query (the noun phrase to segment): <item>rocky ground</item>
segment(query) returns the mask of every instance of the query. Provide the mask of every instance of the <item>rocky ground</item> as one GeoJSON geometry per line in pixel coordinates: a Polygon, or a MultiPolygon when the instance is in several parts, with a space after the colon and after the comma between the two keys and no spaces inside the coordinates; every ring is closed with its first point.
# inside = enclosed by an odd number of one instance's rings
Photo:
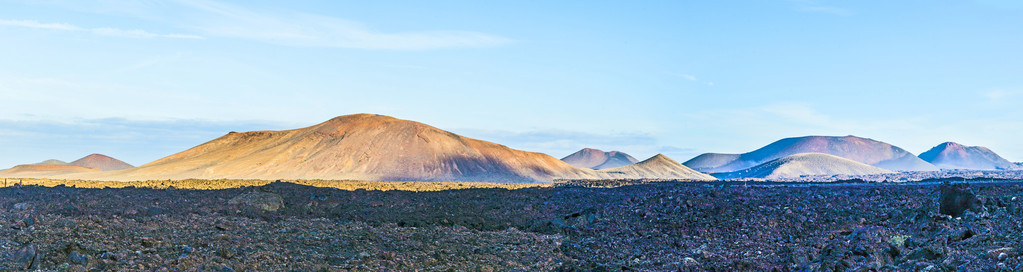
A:
{"type": "Polygon", "coordinates": [[[486,188],[426,192],[342,190],[276,182],[257,187],[210,190],[128,188],[106,189],[25,186],[0,188],[0,270],[119,271],[630,271],[1023,271],[1023,185],[1018,183],[974,184],[971,189],[983,205],[956,217],[939,213],[939,185],[760,186],[756,187],[657,182],[611,188],[564,186],[516,189],[486,188]]]}

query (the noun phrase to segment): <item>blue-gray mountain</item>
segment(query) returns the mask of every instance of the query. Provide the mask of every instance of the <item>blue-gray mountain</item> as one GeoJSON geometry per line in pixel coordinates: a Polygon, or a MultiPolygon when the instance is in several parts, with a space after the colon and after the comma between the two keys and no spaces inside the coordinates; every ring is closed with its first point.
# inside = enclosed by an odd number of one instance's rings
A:
{"type": "Polygon", "coordinates": [[[704,153],[682,164],[696,170],[707,173],[717,173],[732,172],[747,169],[780,158],[801,153],[821,153],[833,155],[869,165],[893,171],[936,171],[937,167],[919,158],[913,154],[897,146],[867,138],[852,136],[807,136],[803,137],[786,138],[772,143],[759,149],[747,153],[737,154],[704,153]]]}
{"type": "Polygon", "coordinates": [[[890,174],[895,172],[832,155],[820,153],[802,153],[800,154],[792,155],[770,161],[748,169],[725,173],[719,173],[712,175],[718,178],[723,179],[753,178],[770,179],[798,178],[804,176],[829,175],[861,175],[890,174]]]}
{"type": "Polygon", "coordinates": [[[992,170],[1012,170],[1020,166],[1003,158],[988,148],[981,146],[966,146],[953,142],[944,142],[919,155],[920,158],[933,164],[942,169],[992,170]]]}

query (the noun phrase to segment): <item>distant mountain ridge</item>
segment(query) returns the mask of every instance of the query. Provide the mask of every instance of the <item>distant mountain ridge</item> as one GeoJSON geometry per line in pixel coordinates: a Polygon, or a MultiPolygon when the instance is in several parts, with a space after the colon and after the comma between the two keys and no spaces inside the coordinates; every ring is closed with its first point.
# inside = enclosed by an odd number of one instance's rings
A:
{"type": "Polygon", "coordinates": [[[606,152],[598,149],[585,148],[561,159],[561,160],[573,166],[581,168],[587,168],[596,170],[619,167],[634,164],[639,161],[625,152],[615,151],[606,152]]]}
{"type": "Polygon", "coordinates": [[[131,168],[132,166],[114,158],[100,154],[92,154],[69,163],[54,159],[47,160],[40,163],[20,165],[1,171],[0,176],[5,177],[38,178],[47,178],[56,176],[116,170],[131,168]]]}
{"type": "Polygon", "coordinates": [[[785,138],[753,151],[741,154],[730,154],[710,153],[702,154],[682,164],[699,171],[709,173],[718,173],[731,172],[751,168],[769,161],[792,155],[803,153],[824,153],[848,159],[870,165],[894,171],[934,171],[938,168],[903,149],[889,144],[871,139],[851,136],[812,136],[785,138]]]}
{"type": "Polygon", "coordinates": [[[993,170],[1008,170],[1015,169],[1019,166],[1003,158],[988,148],[981,146],[967,146],[953,142],[945,142],[934,147],[927,151],[920,154],[920,158],[933,164],[943,169],[993,170]]]}
{"type": "Polygon", "coordinates": [[[42,178],[60,175],[100,172],[101,170],[87,167],[65,164],[29,164],[25,165],[19,165],[12,168],[0,171],[0,177],[19,178],[42,178]]]}
{"type": "Polygon", "coordinates": [[[864,175],[894,173],[895,172],[837,156],[821,153],[801,153],[773,160],[748,169],[725,173],[714,174],[714,176],[723,179],[752,178],[772,179],[789,178],[794,178],[802,176],[823,175],[864,175]]]}

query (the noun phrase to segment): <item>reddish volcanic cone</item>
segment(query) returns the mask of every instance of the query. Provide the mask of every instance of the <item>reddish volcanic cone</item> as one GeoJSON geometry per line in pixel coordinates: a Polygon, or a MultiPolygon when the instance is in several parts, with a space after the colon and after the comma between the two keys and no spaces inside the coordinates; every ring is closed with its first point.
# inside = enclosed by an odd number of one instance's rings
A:
{"type": "Polygon", "coordinates": [[[109,171],[120,170],[124,169],[133,168],[133,166],[124,162],[108,156],[100,154],[92,154],[77,160],[68,164],[73,165],[99,169],[103,171],[109,171]]]}
{"type": "Polygon", "coordinates": [[[943,169],[959,169],[982,170],[1006,170],[1017,169],[1016,165],[1000,156],[988,148],[981,146],[966,146],[953,142],[945,142],[919,155],[920,158],[933,164],[943,169]]]}

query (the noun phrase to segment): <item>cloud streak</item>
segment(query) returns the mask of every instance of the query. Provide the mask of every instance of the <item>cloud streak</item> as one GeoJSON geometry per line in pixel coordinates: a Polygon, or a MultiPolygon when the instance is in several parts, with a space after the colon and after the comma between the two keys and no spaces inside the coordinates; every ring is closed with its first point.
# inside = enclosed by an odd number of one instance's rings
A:
{"type": "Polygon", "coordinates": [[[96,35],[117,37],[130,38],[162,38],[185,39],[203,39],[203,37],[195,35],[179,34],[159,34],[141,30],[130,30],[106,27],[94,28],[88,28],[62,23],[44,23],[32,20],[12,20],[0,19],[0,26],[18,27],[35,29],[52,30],[75,32],[83,32],[96,35]]]}
{"type": "Polygon", "coordinates": [[[260,12],[233,5],[204,0],[178,0],[174,2],[203,13],[200,23],[190,26],[209,35],[253,40],[275,44],[290,46],[347,48],[358,49],[415,50],[428,50],[449,48],[486,47],[498,46],[512,42],[508,38],[476,32],[447,30],[404,32],[384,32],[376,31],[361,23],[333,17],[304,13],[260,12]]]}
{"type": "Polygon", "coordinates": [[[843,8],[832,6],[822,4],[817,1],[813,0],[790,0],[790,2],[795,5],[795,9],[802,12],[819,13],[843,16],[850,16],[855,14],[850,10],[843,8]]]}
{"type": "Polygon", "coordinates": [[[684,73],[668,72],[669,75],[682,78],[689,81],[698,83],[705,84],[708,86],[714,86],[715,84],[714,82],[708,81],[704,81],[697,77],[693,75],[684,73]]]}

